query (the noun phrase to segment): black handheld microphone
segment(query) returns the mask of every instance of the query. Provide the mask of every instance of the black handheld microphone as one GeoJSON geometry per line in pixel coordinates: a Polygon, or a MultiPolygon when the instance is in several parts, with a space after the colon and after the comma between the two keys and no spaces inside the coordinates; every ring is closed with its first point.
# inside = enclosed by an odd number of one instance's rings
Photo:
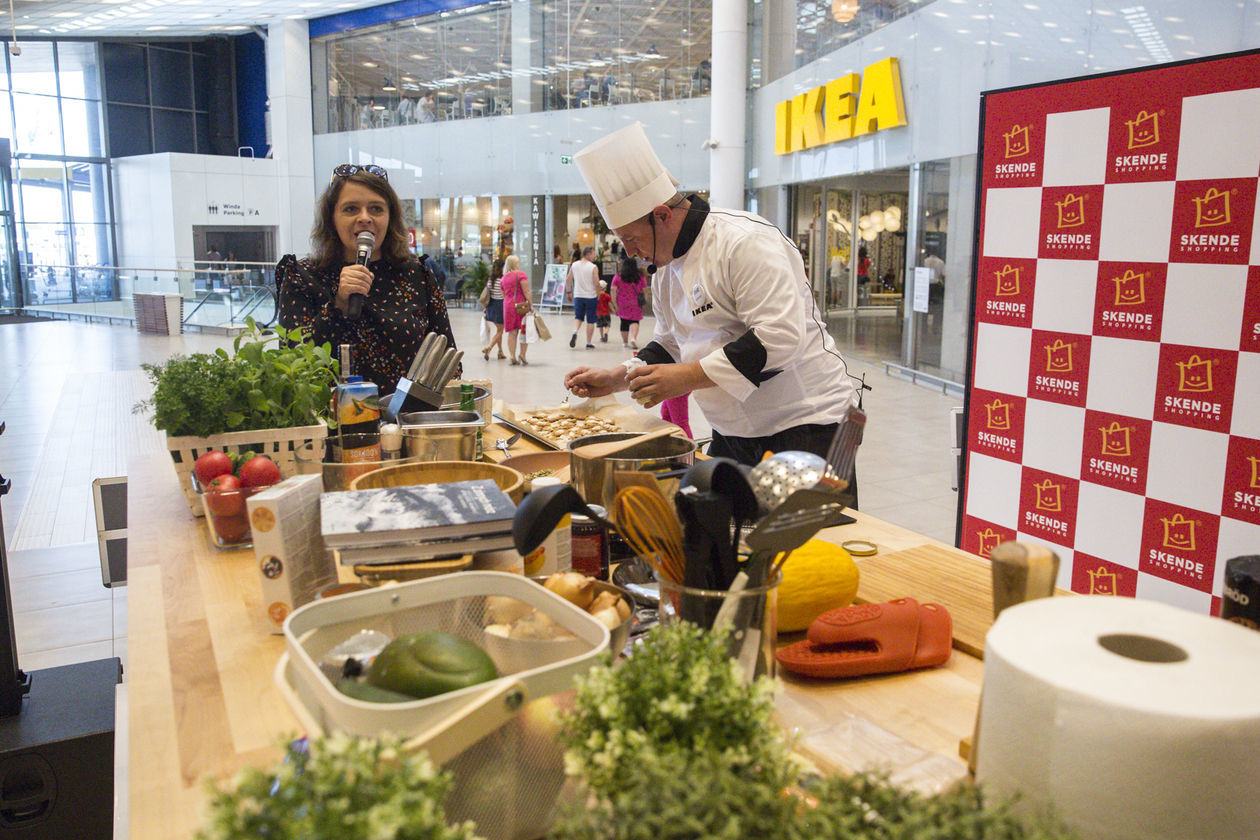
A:
{"type": "MultiPolygon", "coordinates": [[[[654,218],[652,214],[648,214],[649,222],[652,232],[653,243],[652,250],[652,255],[654,260],[656,248],[656,240],[654,218]]],[[[646,272],[650,277],[658,271],[654,261],[650,262],[646,268],[646,272]]]]}
{"type": "MultiPolygon", "coordinates": [[[[359,233],[356,238],[356,264],[366,266],[375,247],[375,234],[368,229],[359,233]]],[[[347,308],[347,318],[352,321],[357,321],[361,316],[363,306],[366,300],[365,294],[357,293],[351,293],[347,308]]]]}

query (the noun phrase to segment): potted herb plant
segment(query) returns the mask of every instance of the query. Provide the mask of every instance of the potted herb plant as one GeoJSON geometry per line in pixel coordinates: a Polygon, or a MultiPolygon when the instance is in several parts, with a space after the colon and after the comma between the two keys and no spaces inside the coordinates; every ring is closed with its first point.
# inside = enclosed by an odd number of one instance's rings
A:
{"type": "Polygon", "coordinates": [[[189,477],[197,457],[212,449],[234,452],[252,451],[269,456],[285,478],[296,473],[294,452],[306,444],[326,438],[329,405],[339,368],[328,343],[317,345],[307,340],[301,330],[263,329],[247,318],[248,330],[235,338],[231,355],[221,347],[213,353],[178,354],[159,364],[142,365],[154,387],[153,396],[134,407],[137,412],[151,412],[154,425],[167,433],[167,444],[186,499],[195,516],[204,514],[189,477]]]}
{"type": "Polygon", "coordinates": [[[897,788],[880,775],[860,774],[852,777],[804,778],[803,766],[793,757],[788,739],[773,719],[773,682],[764,676],[749,685],[742,681],[739,665],[727,657],[725,637],[685,622],[655,629],[618,668],[603,664],[579,680],[572,710],[563,716],[567,769],[585,782],[591,796],[559,822],[553,840],[702,840],[719,839],[802,840],[1071,840],[1075,835],[1048,815],[1026,821],[1013,815],[1007,804],[988,803],[978,788],[967,784],[945,794],[927,796],[897,788]]]}
{"type": "Polygon", "coordinates": [[[442,803],[451,787],[451,774],[440,771],[425,757],[404,755],[398,738],[369,739],[337,734],[324,738],[287,743],[283,761],[268,769],[247,768],[228,786],[221,788],[209,782],[211,797],[208,823],[197,835],[198,840],[317,840],[477,840],[472,823],[448,824],[442,803]]]}

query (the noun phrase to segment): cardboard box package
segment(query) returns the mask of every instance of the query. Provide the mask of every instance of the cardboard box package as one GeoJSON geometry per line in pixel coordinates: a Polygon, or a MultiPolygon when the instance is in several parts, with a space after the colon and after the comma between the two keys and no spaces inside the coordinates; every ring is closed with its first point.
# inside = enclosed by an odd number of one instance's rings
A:
{"type": "Polygon", "coordinates": [[[255,554],[259,567],[264,606],[277,634],[281,632],[284,620],[293,610],[315,599],[319,593],[337,582],[336,566],[331,552],[325,548],[320,529],[320,496],[323,490],[321,474],[294,476],[252,496],[247,501],[255,554]]]}

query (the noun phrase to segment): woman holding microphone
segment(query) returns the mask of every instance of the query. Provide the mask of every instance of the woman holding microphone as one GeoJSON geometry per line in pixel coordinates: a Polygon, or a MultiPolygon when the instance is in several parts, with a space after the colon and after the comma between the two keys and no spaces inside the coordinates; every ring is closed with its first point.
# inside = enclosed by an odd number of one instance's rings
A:
{"type": "Polygon", "coordinates": [[[398,197],[389,184],[387,172],[381,166],[342,164],[333,170],[331,182],[317,203],[311,254],[300,260],[293,254],[285,255],[277,265],[276,280],[279,297],[279,323],[287,329],[304,328],[314,343],[354,344],[355,373],[377,384],[382,393],[393,391],[408,369],[423,338],[432,331],[445,335],[451,347],[455,345],[442,289],[430,271],[411,253],[398,197]],[[370,232],[373,245],[364,265],[358,261],[359,235],[370,232]]]}

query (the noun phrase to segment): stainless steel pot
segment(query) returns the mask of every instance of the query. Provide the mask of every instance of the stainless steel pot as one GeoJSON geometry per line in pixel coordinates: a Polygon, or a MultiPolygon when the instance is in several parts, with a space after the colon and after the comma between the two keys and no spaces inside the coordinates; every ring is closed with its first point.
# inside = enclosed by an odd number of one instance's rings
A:
{"type": "Polygon", "coordinates": [[[431,441],[436,448],[431,460],[473,461],[475,457],[476,432],[484,426],[484,422],[475,411],[445,411],[405,412],[399,419],[404,442],[404,453],[409,456],[427,454],[427,446],[418,445],[417,441],[431,441]]]}
{"type": "Polygon", "coordinates": [[[611,457],[600,459],[583,458],[572,453],[572,449],[589,444],[612,442],[637,437],[639,433],[604,433],[577,438],[569,443],[571,470],[571,483],[588,504],[597,504],[611,510],[617,491],[614,478],[617,471],[635,471],[658,472],[685,467],[692,464],[697,446],[693,441],[679,437],[663,437],[638,444],[611,457]]]}

